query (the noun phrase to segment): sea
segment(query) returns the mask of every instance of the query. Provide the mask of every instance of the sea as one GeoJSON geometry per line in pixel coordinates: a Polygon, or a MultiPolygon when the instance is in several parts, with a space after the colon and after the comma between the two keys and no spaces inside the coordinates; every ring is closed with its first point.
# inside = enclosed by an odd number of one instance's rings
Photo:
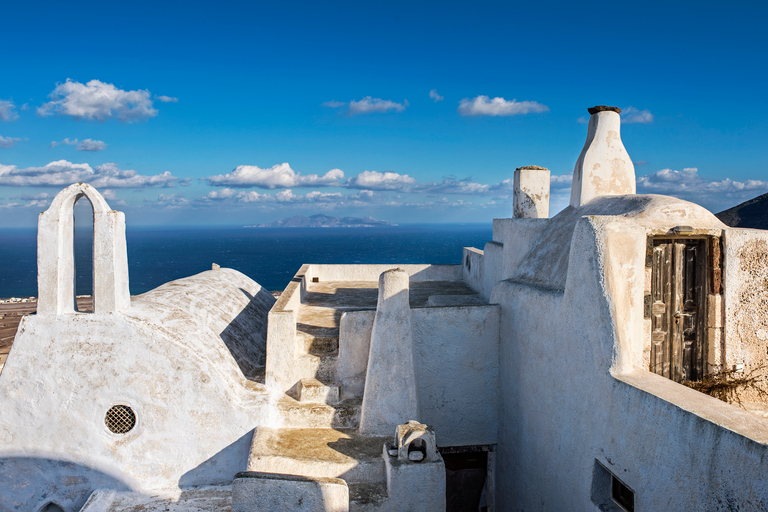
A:
{"type": "MultiPolygon", "coordinates": [[[[481,248],[492,238],[492,226],[489,222],[484,224],[414,224],[369,228],[263,228],[241,227],[128,227],[126,231],[131,295],[143,293],[169,281],[210,270],[213,263],[240,271],[271,291],[282,291],[303,263],[370,264],[413,264],[420,263],[443,264],[461,264],[462,248],[467,246],[481,248]]],[[[0,229],[0,298],[37,296],[36,229],[6,229],[0,229]]],[[[75,229],[76,295],[90,295],[92,288],[92,232],[88,229],[75,229]]]]}

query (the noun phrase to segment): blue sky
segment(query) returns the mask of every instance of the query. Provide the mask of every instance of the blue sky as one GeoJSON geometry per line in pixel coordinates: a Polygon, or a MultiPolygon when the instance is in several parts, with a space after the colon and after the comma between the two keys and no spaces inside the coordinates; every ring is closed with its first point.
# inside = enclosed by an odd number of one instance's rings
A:
{"type": "Polygon", "coordinates": [[[768,191],[766,91],[768,37],[763,26],[768,10],[765,2],[337,2],[220,2],[212,3],[8,2],[2,7],[0,105],[0,227],[31,226],[56,192],[72,181],[90,181],[105,193],[112,207],[126,212],[128,224],[255,224],[299,214],[368,215],[396,222],[484,222],[511,214],[508,183],[516,166],[541,164],[552,171],[553,212],[567,204],[570,176],[586,135],[586,107],[604,103],[625,109],[622,138],[637,167],[638,191],[678,195],[718,211],[768,191]]]}

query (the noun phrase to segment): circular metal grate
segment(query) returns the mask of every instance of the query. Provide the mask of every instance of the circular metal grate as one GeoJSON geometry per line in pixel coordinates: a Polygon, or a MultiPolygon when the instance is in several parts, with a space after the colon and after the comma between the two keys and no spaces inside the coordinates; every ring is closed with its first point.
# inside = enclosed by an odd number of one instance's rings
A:
{"type": "Polygon", "coordinates": [[[115,405],[108,410],[105,417],[105,423],[107,427],[111,432],[119,434],[124,434],[133,429],[136,423],[136,417],[132,409],[126,405],[115,405]]]}

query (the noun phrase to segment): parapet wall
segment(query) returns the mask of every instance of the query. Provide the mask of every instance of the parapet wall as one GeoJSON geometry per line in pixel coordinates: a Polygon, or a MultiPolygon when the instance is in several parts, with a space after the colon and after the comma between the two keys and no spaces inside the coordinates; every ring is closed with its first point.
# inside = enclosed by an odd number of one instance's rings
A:
{"type": "Polygon", "coordinates": [[[399,268],[408,272],[410,281],[462,281],[461,270],[461,265],[400,264],[370,264],[348,265],[314,264],[306,265],[305,275],[311,281],[314,277],[324,281],[373,281],[378,282],[379,276],[384,272],[393,268],[399,268]]]}

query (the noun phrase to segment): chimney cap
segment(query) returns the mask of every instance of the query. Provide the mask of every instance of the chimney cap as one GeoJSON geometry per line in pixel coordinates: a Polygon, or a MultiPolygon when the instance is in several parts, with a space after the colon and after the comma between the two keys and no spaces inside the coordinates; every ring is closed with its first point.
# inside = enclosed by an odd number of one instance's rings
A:
{"type": "Polygon", "coordinates": [[[533,165],[527,165],[529,166],[524,166],[516,168],[516,170],[548,170],[547,168],[539,166],[533,165]]]}
{"type": "Polygon", "coordinates": [[[616,112],[617,113],[621,113],[621,109],[617,107],[603,105],[599,105],[594,107],[588,108],[588,112],[591,116],[599,112],[608,111],[616,112]]]}

